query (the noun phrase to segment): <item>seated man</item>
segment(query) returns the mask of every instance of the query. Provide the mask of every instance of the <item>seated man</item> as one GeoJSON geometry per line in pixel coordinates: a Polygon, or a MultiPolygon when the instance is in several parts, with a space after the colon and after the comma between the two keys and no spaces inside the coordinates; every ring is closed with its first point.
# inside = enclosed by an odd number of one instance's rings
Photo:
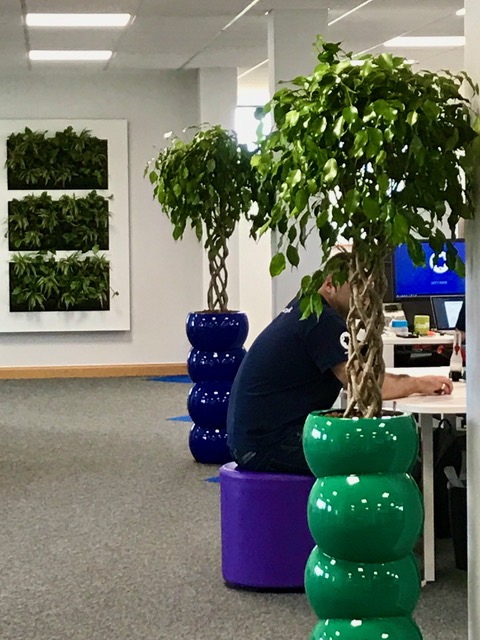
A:
{"type": "MultiPolygon", "coordinates": [[[[324,304],[323,312],[318,319],[314,314],[302,321],[298,298],[293,300],[264,330],[256,339],[247,353],[238,371],[231,390],[227,421],[228,443],[234,458],[240,468],[259,471],[298,474],[311,474],[303,454],[302,437],[304,423],[310,411],[330,409],[346,382],[346,364],[348,353],[348,333],[345,319],[348,312],[350,289],[348,283],[335,287],[329,274],[320,289],[324,304]]],[[[420,377],[386,374],[382,392],[385,400],[403,397],[416,393],[431,395],[441,393],[450,394],[454,385],[448,378],[441,376],[424,376],[420,377]]]]}

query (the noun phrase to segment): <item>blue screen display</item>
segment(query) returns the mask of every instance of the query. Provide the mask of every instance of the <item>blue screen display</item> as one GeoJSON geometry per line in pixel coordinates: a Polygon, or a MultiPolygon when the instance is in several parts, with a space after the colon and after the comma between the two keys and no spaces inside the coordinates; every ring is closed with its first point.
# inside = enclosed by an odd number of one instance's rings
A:
{"type": "MultiPolygon", "coordinates": [[[[395,297],[400,298],[405,297],[426,296],[465,295],[465,280],[446,267],[446,255],[441,253],[436,266],[434,260],[435,254],[427,242],[421,242],[425,253],[427,267],[415,267],[410,258],[406,244],[398,246],[395,250],[395,297]]],[[[463,261],[465,262],[465,242],[457,241],[454,245],[463,261]]]]}

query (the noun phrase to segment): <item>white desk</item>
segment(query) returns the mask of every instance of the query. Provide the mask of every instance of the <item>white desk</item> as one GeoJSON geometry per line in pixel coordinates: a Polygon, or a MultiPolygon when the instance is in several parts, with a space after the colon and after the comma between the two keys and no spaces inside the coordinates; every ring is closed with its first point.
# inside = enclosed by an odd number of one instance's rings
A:
{"type": "MultiPolygon", "coordinates": [[[[415,395],[393,401],[394,409],[404,412],[415,413],[419,415],[419,426],[421,434],[423,489],[425,516],[423,540],[424,546],[424,578],[426,582],[435,581],[435,550],[434,517],[433,480],[434,475],[433,454],[433,414],[439,414],[446,416],[466,413],[466,385],[464,381],[455,383],[452,394],[444,396],[427,396],[415,395]]],[[[428,375],[443,375],[448,376],[449,367],[434,367],[432,368],[389,368],[388,372],[396,374],[406,374],[415,376],[428,375]]],[[[384,406],[392,408],[392,401],[387,401],[384,406]]]]}
{"type": "Polygon", "coordinates": [[[385,333],[382,337],[384,346],[383,353],[386,368],[387,367],[394,367],[394,346],[405,346],[409,345],[418,346],[431,345],[452,344],[454,339],[454,334],[441,334],[437,333],[432,336],[426,336],[415,338],[402,338],[390,333],[385,333]]]}

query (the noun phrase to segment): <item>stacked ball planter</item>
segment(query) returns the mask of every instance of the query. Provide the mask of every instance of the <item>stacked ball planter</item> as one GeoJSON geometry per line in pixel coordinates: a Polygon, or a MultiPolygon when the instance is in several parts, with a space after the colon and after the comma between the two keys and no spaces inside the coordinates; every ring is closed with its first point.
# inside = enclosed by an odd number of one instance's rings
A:
{"type": "Polygon", "coordinates": [[[239,312],[195,312],[188,315],[186,325],[187,336],[192,347],[187,362],[189,375],[194,383],[188,398],[188,411],[193,423],[189,438],[189,444],[192,455],[198,462],[206,464],[223,464],[232,460],[226,441],[226,421],[229,396],[232,383],[245,354],[244,343],[248,333],[248,320],[246,314],[239,312]]]}
{"type": "Polygon", "coordinates": [[[308,599],[319,620],[310,640],[421,640],[422,634],[412,618],[421,590],[420,572],[413,551],[423,524],[422,497],[415,482],[409,474],[416,458],[418,443],[414,419],[411,415],[386,415],[381,418],[353,418],[333,417],[321,412],[313,412],[306,420],[304,432],[304,449],[307,461],[316,479],[308,501],[308,523],[316,545],[308,560],[305,573],[305,588],[308,599]]]}

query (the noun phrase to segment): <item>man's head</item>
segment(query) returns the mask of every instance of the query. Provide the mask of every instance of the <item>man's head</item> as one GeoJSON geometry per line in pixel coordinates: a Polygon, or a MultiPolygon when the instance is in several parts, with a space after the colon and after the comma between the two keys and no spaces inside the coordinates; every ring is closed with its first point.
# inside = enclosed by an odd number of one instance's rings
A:
{"type": "Polygon", "coordinates": [[[344,272],[348,272],[351,255],[347,252],[341,252],[331,257],[326,263],[325,268],[326,277],[319,291],[329,305],[345,318],[347,317],[350,304],[350,283],[347,281],[339,285],[335,277],[340,271],[344,272]]]}

